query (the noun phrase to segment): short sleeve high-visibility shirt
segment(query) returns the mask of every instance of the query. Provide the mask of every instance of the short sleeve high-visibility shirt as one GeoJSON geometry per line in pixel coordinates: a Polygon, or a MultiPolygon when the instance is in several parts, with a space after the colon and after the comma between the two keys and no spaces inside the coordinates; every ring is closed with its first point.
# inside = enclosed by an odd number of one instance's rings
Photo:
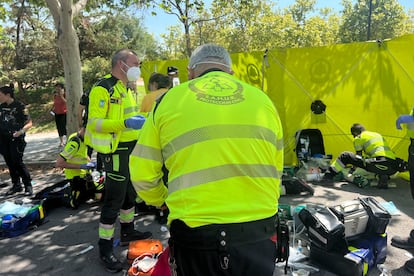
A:
{"type": "MultiPolygon", "coordinates": [[[[85,134],[85,143],[94,148],[97,152],[106,154],[114,152],[117,148],[119,142],[126,142],[138,140],[139,130],[130,129],[125,127],[125,119],[138,115],[138,107],[133,96],[131,89],[127,88],[121,80],[117,80],[114,86],[112,87],[113,91],[108,91],[105,87],[99,86],[94,86],[91,90],[89,95],[88,112],[88,121],[85,134]]],[[[114,78],[112,75],[108,75],[104,78],[114,78]]]]}
{"type": "MultiPolygon", "coordinates": [[[[66,162],[73,164],[86,164],[88,161],[87,152],[87,148],[83,141],[82,137],[79,137],[78,133],[72,133],[68,138],[67,142],[63,150],[59,155],[64,158],[66,162]]],[[[86,170],[78,169],[70,169],[66,168],[64,169],[66,179],[72,179],[76,176],[84,177],[86,173],[86,170]]]]}
{"type": "Polygon", "coordinates": [[[260,90],[241,81],[229,74],[219,71],[213,71],[169,90],[151,112],[142,130],[137,144],[130,158],[131,180],[140,197],[149,204],[159,206],[166,202],[170,210],[169,221],[180,219],[191,227],[213,224],[234,223],[251,221],[266,218],[277,213],[280,181],[283,170],[283,133],[281,121],[275,107],[267,95],[260,90]],[[164,163],[168,171],[168,191],[162,181],[162,167],[164,163]]]}
{"type": "Polygon", "coordinates": [[[355,137],[354,142],[354,147],[357,152],[361,151],[366,155],[364,156],[368,158],[381,157],[387,157],[391,159],[396,159],[395,155],[382,135],[378,133],[369,131],[363,131],[359,136],[355,137]]]}

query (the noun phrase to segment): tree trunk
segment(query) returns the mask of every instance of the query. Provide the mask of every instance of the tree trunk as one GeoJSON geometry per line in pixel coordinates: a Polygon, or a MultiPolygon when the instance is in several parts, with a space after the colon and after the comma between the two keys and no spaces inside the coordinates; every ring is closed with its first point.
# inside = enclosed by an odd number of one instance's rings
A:
{"type": "Polygon", "coordinates": [[[75,132],[79,129],[79,125],[77,117],[81,92],[83,90],[82,85],[81,65],[79,47],[79,43],[77,35],[74,29],[71,27],[71,31],[65,32],[58,36],[58,46],[61,52],[64,67],[65,77],[65,88],[67,96],[67,126],[68,134],[75,132]]]}
{"type": "Polygon", "coordinates": [[[70,0],[46,0],[48,6],[54,19],[55,25],[57,32],[57,44],[63,61],[65,78],[65,88],[67,97],[67,127],[68,135],[79,130],[79,125],[77,116],[78,112],[80,97],[83,90],[80,53],[79,48],[79,39],[74,29],[72,16],[76,15],[81,7],[86,4],[87,0],[79,1],[77,2],[78,6],[75,8],[70,0]]]}

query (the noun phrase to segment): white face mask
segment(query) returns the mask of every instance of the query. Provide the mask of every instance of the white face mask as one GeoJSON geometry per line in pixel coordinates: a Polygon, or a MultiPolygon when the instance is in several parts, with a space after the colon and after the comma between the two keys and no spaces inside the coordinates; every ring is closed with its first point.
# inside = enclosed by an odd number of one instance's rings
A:
{"type": "MultiPolygon", "coordinates": [[[[124,62],[123,62],[126,67],[127,65],[128,69],[126,73],[126,74],[128,81],[137,81],[140,77],[141,72],[139,67],[133,66],[134,67],[130,67],[124,62]]],[[[121,69],[124,73],[126,72],[121,69]]]]}

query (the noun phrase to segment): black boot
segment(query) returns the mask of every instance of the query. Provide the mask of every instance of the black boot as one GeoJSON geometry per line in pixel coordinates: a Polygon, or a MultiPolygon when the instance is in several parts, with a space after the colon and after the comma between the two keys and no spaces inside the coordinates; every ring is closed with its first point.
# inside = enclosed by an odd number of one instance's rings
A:
{"type": "Polygon", "coordinates": [[[80,196],[80,191],[74,190],[71,191],[70,202],[70,206],[71,208],[77,210],[80,204],[79,198],[80,196]]]}
{"type": "Polygon", "coordinates": [[[122,264],[116,257],[113,252],[113,240],[111,239],[112,240],[99,239],[98,245],[99,245],[100,260],[104,265],[106,270],[112,273],[116,273],[122,270],[123,268],[122,264]]]}
{"type": "MultiPolygon", "coordinates": [[[[411,230],[411,231],[408,237],[406,237],[394,236],[391,240],[391,245],[399,248],[406,249],[414,249],[414,230],[411,230]]],[[[414,265],[414,260],[413,263],[414,265]]]]}
{"type": "Polygon", "coordinates": [[[27,196],[32,196],[33,194],[33,189],[31,185],[29,186],[30,185],[26,186],[25,187],[25,191],[24,195],[27,196]]]}
{"type": "Polygon", "coordinates": [[[21,184],[19,183],[14,183],[12,187],[9,191],[7,191],[6,195],[13,195],[13,194],[21,192],[23,190],[21,184]]]}
{"type": "Polygon", "coordinates": [[[379,175],[379,178],[377,188],[380,189],[388,189],[388,180],[391,178],[387,175],[379,175]]]}
{"type": "Polygon", "coordinates": [[[120,246],[124,246],[128,245],[131,241],[147,239],[152,237],[152,233],[150,232],[141,232],[134,229],[134,223],[132,222],[130,223],[121,223],[121,233],[120,246]]]}

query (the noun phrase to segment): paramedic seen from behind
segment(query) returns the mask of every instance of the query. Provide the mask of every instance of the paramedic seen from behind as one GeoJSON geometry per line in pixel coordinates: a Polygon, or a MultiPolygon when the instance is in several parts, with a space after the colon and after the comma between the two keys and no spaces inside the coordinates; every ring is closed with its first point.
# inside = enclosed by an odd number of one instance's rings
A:
{"type": "Polygon", "coordinates": [[[275,233],[280,181],[283,168],[283,136],[280,118],[271,100],[260,90],[241,81],[232,75],[230,55],[223,47],[212,44],[205,44],[194,50],[189,63],[189,81],[170,89],[157,104],[145,123],[130,159],[131,180],[139,195],[148,205],[161,206],[165,202],[170,211],[168,222],[170,226],[170,260],[175,264],[178,275],[273,275],[276,255],[275,244],[269,238],[275,233]],[[164,186],[162,179],[162,168],[164,161],[168,172],[168,188],[164,186]]]}

